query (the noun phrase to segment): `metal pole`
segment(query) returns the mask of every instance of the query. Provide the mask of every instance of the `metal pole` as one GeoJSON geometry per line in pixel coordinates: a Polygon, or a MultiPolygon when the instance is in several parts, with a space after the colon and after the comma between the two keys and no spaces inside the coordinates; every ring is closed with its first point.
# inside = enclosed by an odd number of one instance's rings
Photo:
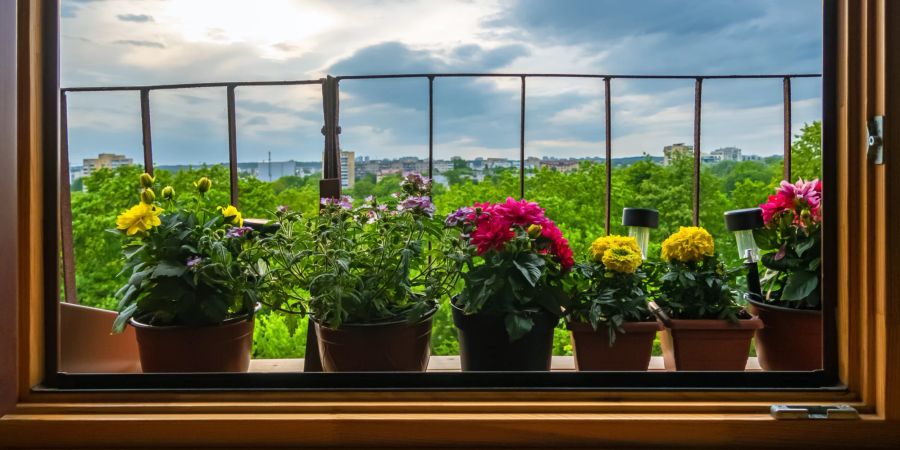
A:
{"type": "Polygon", "coordinates": [[[433,120],[434,122],[433,111],[434,77],[429,75],[428,80],[428,177],[433,179],[433,120]]]}
{"type": "Polygon", "coordinates": [[[610,78],[604,78],[605,98],[605,164],[605,210],[604,214],[605,218],[605,232],[608,236],[611,231],[611,186],[612,170],[611,117],[611,93],[610,78]]]}
{"type": "Polygon", "coordinates": [[[226,88],[227,96],[227,124],[228,128],[229,160],[230,192],[231,205],[238,206],[239,198],[238,173],[237,156],[235,97],[235,86],[229,86],[226,88]]]}
{"type": "Polygon", "coordinates": [[[700,178],[701,166],[701,114],[702,92],[702,78],[696,78],[695,83],[694,118],[694,142],[693,187],[693,226],[699,226],[700,220],[700,196],[701,182],[700,178]]]}
{"type": "Polygon", "coordinates": [[[148,89],[140,89],[140,95],[142,130],[143,146],[144,168],[146,173],[153,174],[152,144],[151,131],[150,102],[148,89]]]}
{"type": "Polygon", "coordinates": [[[783,177],[785,181],[791,182],[792,157],[791,134],[792,111],[791,110],[791,81],[790,77],[784,77],[783,82],[784,119],[784,125],[783,166],[783,177]]]}
{"type": "Polygon", "coordinates": [[[520,123],[520,170],[519,177],[520,199],[525,199],[525,172],[524,174],[525,166],[525,109],[526,83],[525,76],[521,76],[521,88],[520,123]]]}
{"type": "Polygon", "coordinates": [[[73,240],[70,180],[67,114],[67,95],[63,91],[60,98],[60,165],[59,170],[60,206],[60,236],[62,248],[63,264],[63,277],[65,301],[69,303],[78,303],[75,278],[75,260],[73,240]]]}

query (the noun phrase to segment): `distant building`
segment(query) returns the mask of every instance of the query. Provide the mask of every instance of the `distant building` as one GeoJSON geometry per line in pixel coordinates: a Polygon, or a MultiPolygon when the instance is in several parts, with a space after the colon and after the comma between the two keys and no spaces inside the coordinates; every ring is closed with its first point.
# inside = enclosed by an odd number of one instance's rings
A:
{"type": "Polygon", "coordinates": [[[742,151],[740,148],[732,147],[723,147],[715,150],[711,152],[711,155],[719,157],[718,161],[742,161],[742,151]]]}
{"type": "Polygon", "coordinates": [[[723,160],[721,156],[722,155],[708,154],[701,154],[700,158],[701,162],[701,163],[708,164],[714,164],[722,161],[723,160]]]}
{"type": "Polygon", "coordinates": [[[683,143],[676,143],[671,145],[665,146],[663,150],[664,156],[663,165],[669,165],[675,159],[679,157],[689,156],[693,155],[693,146],[687,145],[683,143]]]}
{"type": "Polygon", "coordinates": [[[340,151],[341,188],[353,188],[355,184],[356,173],[355,172],[355,152],[349,151],[340,151]]]}
{"type": "Polygon", "coordinates": [[[763,160],[763,157],[758,155],[743,155],[741,160],[744,161],[759,161],[763,160]]]}
{"type": "Polygon", "coordinates": [[[525,169],[535,170],[539,170],[541,167],[541,159],[533,156],[532,157],[528,157],[525,162],[525,169]]]}
{"type": "Polygon", "coordinates": [[[133,159],[127,158],[123,155],[107,153],[101,153],[95,158],[84,159],[81,172],[84,177],[90,176],[94,172],[102,168],[113,169],[124,166],[128,166],[133,164],[133,159]]]}
{"type": "Polygon", "coordinates": [[[277,162],[269,161],[261,162],[257,165],[256,176],[259,180],[270,182],[274,181],[282,177],[289,176],[293,176],[297,174],[297,164],[294,160],[277,162]]]}

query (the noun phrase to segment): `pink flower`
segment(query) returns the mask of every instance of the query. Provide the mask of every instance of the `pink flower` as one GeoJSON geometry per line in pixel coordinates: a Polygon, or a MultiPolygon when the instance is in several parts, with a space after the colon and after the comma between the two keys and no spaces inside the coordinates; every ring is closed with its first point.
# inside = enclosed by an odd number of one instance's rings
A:
{"type": "Polygon", "coordinates": [[[542,236],[551,241],[551,253],[557,257],[561,266],[563,272],[568,271],[574,264],[573,253],[567,240],[563,236],[561,231],[551,220],[547,220],[542,227],[542,236]]]}
{"type": "Polygon", "coordinates": [[[497,214],[502,216],[512,225],[516,225],[526,227],[533,224],[544,225],[548,220],[544,215],[544,210],[536,203],[524,200],[518,201],[510,197],[508,197],[505,203],[498,204],[494,206],[493,211],[497,214]]]}
{"type": "Polygon", "coordinates": [[[477,252],[480,256],[491,250],[502,251],[506,243],[513,238],[515,234],[508,223],[497,216],[488,216],[487,220],[480,220],[476,228],[471,237],[471,244],[477,246],[477,252]]]}

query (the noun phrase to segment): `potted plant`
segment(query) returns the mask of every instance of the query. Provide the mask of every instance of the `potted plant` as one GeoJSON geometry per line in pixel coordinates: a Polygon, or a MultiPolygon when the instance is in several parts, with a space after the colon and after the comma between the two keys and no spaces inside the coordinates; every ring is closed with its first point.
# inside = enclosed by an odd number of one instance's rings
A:
{"type": "Polygon", "coordinates": [[[463,290],[451,301],[452,313],[458,333],[462,371],[545,371],[550,369],[553,332],[567,299],[562,282],[574,263],[570,246],[559,229],[536,203],[509,198],[504,204],[477,203],[472,207],[462,207],[447,218],[446,225],[460,234],[457,243],[447,255],[449,260],[458,264],[464,281],[463,290]]]}
{"type": "Polygon", "coordinates": [[[762,298],[750,297],[751,308],[763,320],[765,327],[756,333],[757,351],[761,368],[768,370],[814,370],[822,368],[822,319],[820,293],[821,268],[821,195],[822,185],[819,180],[805,181],[801,179],[796,183],[782,182],[775,195],[770,196],[767,202],[761,205],[764,227],[754,231],[754,237],[761,250],[766,251],[760,258],[765,270],[761,280],[762,298]]]}
{"type": "Polygon", "coordinates": [[[571,296],[574,302],[566,309],[567,326],[570,331],[577,370],[606,370],[635,371],[648,370],[653,344],[657,331],[662,329],[647,306],[647,297],[643,285],[646,275],[641,271],[642,255],[637,239],[631,237],[612,235],[597,238],[591,245],[589,261],[576,265],[573,272],[571,296]]]}
{"type": "Polygon", "coordinates": [[[728,270],[715,253],[713,237],[704,229],[699,227],[681,227],[679,231],[668,237],[662,244],[662,256],[666,263],[665,272],[659,279],[656,304],[660,307],[666,328],[661,340],[666,368],[670,370],[725,370],[740,371],[745,369],[749,354],[750,344],[755,330],[762,327],[762,322],[757,318],[751,317],[738,303],[738,292],[730,285],[734,273],[728,270]]]}
{"type": "Polygon", "coordinates": [[[356,207],[347,195],[338,199],[322,198],[320,214],[306,216],[298,212],[278,211],[281,228],[266,242],[276,295],[271,298],[275,309],[294,313],[309,314],[314,322],[323,369],[328,372],[365,371],[425,371],[428,365],[432,322],[439,300],[460,276],[430,249],[429,242],[434,241],[437,249],[445,236],[442,219],[434,217],[434,206],[430,199],[431,180],[414,173],[402,178],[401,191],[384,200],[370,197],[356,207]]]}
{"type": "Polygon", "coordinates": [[[206,176],[195,182],[196,192],[192,199],[177,200],[171,186],[161,189],[161,202],[157,201],[154,189],[155,178],[145,173],[140,178],[142,189],[139,203],[117,217],[116,232],[124,237],[124,267],[121,274],[129,274],[128,282],[117,292],[119,313],[112,330],[120,333],[128,323],[135,328],[143,372],[243,372],[248,370],[251,352],[255,310],[258,304],[260,287],[265,276],[251,229],[243,226],[242,214],[233,206],[215,206],[205,196],[213,184],[206,176]]]}

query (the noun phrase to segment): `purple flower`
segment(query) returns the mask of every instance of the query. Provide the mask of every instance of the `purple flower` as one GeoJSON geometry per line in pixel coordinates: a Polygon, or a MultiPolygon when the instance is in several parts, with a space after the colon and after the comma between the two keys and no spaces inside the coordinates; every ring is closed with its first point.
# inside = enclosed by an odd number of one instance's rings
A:
{"type": "Polygon", "coordinates": [[[429,196],[432,185],[432,180],[416,172],[411,172],[403,178],[400,184],[401,188],[407,195],[414,196],[429,196]]]}
{"type": "Polygon", "coordinates": [[[425,196],[419,197],[410,197],[403,200],[398,206],[398,211],[405,211],[405,210],[422,212],[423,213],[430,217],[434,215],[435,209],[434,205],[429,197],[425,196]]]}
{"type": "Polygon", "coordinates": [[[243,227],[231,227],[226,233],[226,238],[238,238],[243,237],[253,229],[250,227],[245,226],[243,227]]]}
{"type": "Polygon", "coordinates": [[[289,207],[286,205],[279,205],[277,208],[277,212],[282,214],[287,212],[289,211],[289,207]]]}
{"type": "Polygon", "coordinates": [[[388,210],[388,206],[385,204],[380,204],[376,206],[376,208],[378,211],[385,212],[388,210]]]}
{"type": "Polygon", "coordinates": [[[186,264],[187,268],[193,269],[202,261],[201,257],[196,255],[187,259],[186,264]]]}
{"type": "Polygon", "coordinates": [[[338,199],[327,197],[322,197],[320,200],[320,204],[324,206],[336,205],[344,209],[352,209],[352,197],[346,195],[338,199]]]}
{"type": "Polygon", "coordinates": [[[364,201],[369,204],[374,204],[375,202],[375,197],[372,195],[368,195],[370,196],[365,197],[364,201]]]}
{"type": "Polygon", "coordinates": [[[449,227],[453,227],[467,220],[469,215],[475,212],[472,208],[468,207],[461,207],[447,217],[445,221],[445,225],[449,227]]]}

